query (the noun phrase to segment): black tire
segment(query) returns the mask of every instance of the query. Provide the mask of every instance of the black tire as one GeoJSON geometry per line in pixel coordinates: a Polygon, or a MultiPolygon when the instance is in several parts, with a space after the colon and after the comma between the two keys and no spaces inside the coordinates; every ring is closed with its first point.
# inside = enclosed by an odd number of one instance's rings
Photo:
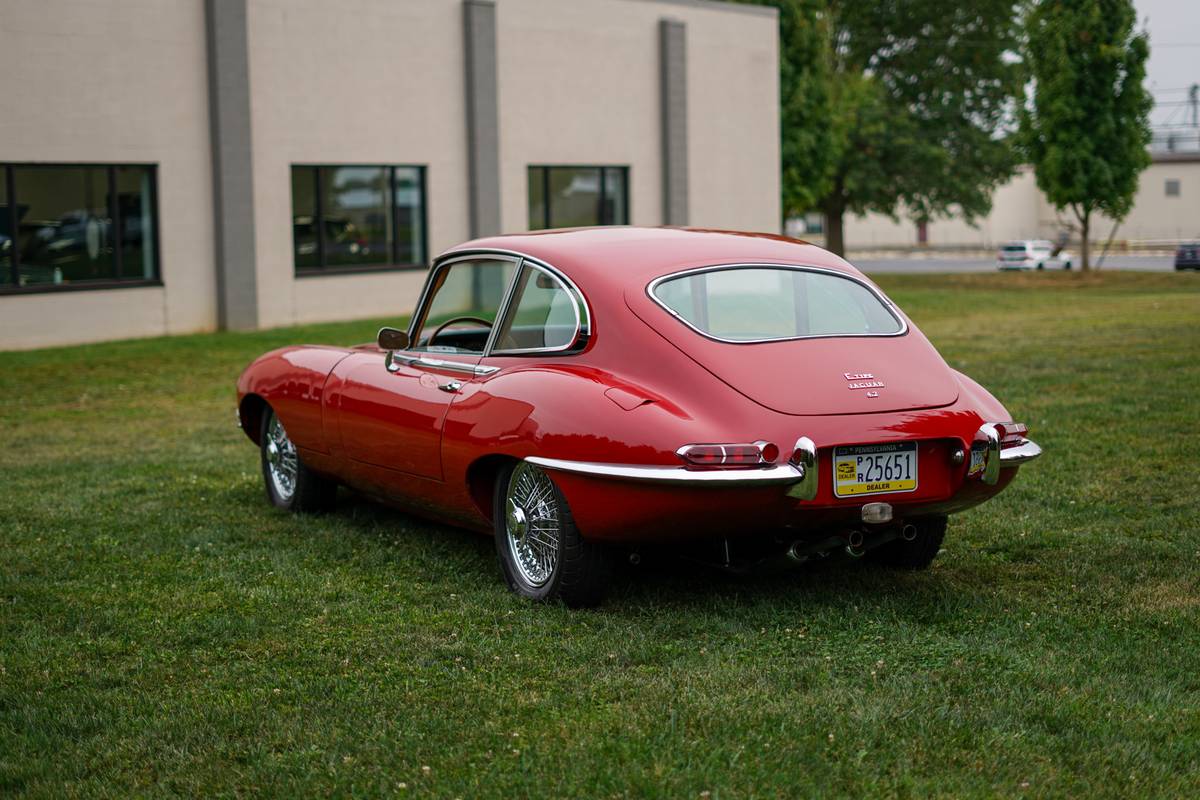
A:
{"type": "Polygon", "coordinates": [[[612,566],[609,552],[603,546],[582,539],[564,496],[548,473],[535,465],[521,462],[508,466],[499,472],[494,489],[494,534],[497,557],[502,573],[511,590],[520,596],[541,602],[559,599],[572,608],[597,606],[604,599],[611,581],[612,566]],[[510,520],[509,494],[513,493],[515,499],[521,499],[520,489],[514,481],[514,474],[520,480],[534,480],[549,494],[537,506],[537,519],[557,528],[556,555],[546,577],[539,580],[530,577],[530,568],[518,565],[516,551],[526,547],[525,538],[530,532],[524,508],[514,501],[514,513],[520,509],[520,516],[510,520]],[[510,537],[509,526],[522,533],[510,537]]]}
{"type": "Polygon", "coordinates": [[[911,521],[917,529],[917,535],[911,542],[898,538],[867,552],[875,562],[891,567],[913,570],[922,570],[928,568],[937,555],[942,545],[947,526],[947,517],[942,516],[911,521]]]}
{"type": "Polygon", "coordinates": [[[1064,264],[1064,271],[1068,271],[1072,270],[1073,266],[1072,262],[1068,261],[1067,260],[1064,264]]]}
{"type": "Polygon", "coordinates": [[[295,477],[292,492],[288,493],[285,485],[272,474],[272,459],[276,457],[270,452],[273,441],[277,447],[281,443],[278,436],[272,438],[271,429],[277,418],[273,410],[268,406],[264,411],[260,426],[260,459],[265,488],[268,499],[274,506],[293,512],[308,513],[317,513],[331,510],[335,504],[338,483],[313,471],[300,459],[280,421],[279,430],[294,462],[295,477]]]}
{"type": "Polygon", "coordinates": [[[1044,270],[1044,263],[1038,263],[1035,268],[1039,271],[1044,270]]]}

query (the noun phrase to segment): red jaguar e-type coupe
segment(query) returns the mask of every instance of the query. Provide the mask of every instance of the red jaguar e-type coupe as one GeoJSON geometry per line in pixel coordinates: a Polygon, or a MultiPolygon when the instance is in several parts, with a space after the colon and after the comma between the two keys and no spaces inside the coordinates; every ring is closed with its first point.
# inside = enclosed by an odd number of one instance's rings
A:
{"type": "Polygon", "coordinates": [[[916,327],[878,288],[844,260],[812,245],[778,236],[702,230],[621,227],[551,231],[482,239],[456,247],[435,260],[407,332],[385,327],[374,344],[351,347],[297,346],[269,352],[250,365],[237,381],[240,425],[259,447],[267,495],[276,506],[301,512],[329,508],[339,483],[426,517],[494,533],[500,565],[511,588],[525,596],[582,605],[599,602],[606,588],[613,545],[720,542],[723,554],[776,552],[800,560],[838,548],[907,568],[925,568],[939,552],[949,514],[975,506],[1000,492],[1040,449],[998,401],[971,379],[949,367],[916,327]]]}

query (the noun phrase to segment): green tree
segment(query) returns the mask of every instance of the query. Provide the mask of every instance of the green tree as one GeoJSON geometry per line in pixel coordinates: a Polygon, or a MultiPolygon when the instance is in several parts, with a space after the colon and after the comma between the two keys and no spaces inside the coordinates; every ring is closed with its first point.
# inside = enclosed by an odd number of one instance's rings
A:
{"type": "Polygon", "coordinates": [[[826,219],[827,246],[836,253],[844,252],[843,219],[846,213],[880,212],[895,217],[902,209],[918,221],[959,212],[970,221],[990,211],[992,190],[1012,175],[1016,157],[1002,132],[1012,125],[1016,101],[1023,85],[1023,70],[1016,57],[1020,42],[1019,0],[968,0],[958,3],[923,0],[759,0],[780,9],[783,206],[787,215],[822,210],[826,219]]]}
{"type": "Polygon", "coordinates": [[[781,164],[782,209],[784,220],[820,207],[821,201],[830,190],[840,142],[834,127],[836,117],[833,111],[833,85],[831,79],[830,36],[824,0],[778,0],[772,3],[779,9],[781,164]]]}
{"type": "Polygon", "coordinates": [[[1135,31],[1136,15],[1132,0],[1042,0],[1029,13],[1027,58],[1034,82],[1032,100],[1021,113],[1021,143],[1035,170],[1037,185],[1059,211],[1069,208],[1080,226],[1082,270],[1090,269],[1089,235],[1093,216],[1100,212],[1119,222],[1131,209],[1139,175],[1151,162],[1147,147],[1151,137],[1148,119],[1153,100],[1143,85],[1149,45],[1146,33],[1135,31]]]}

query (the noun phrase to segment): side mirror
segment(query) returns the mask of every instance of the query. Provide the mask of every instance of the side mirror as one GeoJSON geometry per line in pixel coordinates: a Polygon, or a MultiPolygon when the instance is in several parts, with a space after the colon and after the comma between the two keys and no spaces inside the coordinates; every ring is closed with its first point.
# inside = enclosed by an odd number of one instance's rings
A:
{"type": "Polygon", "coordinates": [[[387,351],[403,350],[408,348],[409,344],[409,339],[408,334],[404,331],[389,327],[382,327],[377,334],[377,343],[380,348],[387,351]]]}

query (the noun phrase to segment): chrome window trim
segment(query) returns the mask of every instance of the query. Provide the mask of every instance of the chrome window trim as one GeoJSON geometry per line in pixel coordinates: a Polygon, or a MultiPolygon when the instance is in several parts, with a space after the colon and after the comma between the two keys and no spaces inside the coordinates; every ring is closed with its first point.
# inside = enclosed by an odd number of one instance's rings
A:
{"type": "Polygon", "coordinates": [[[814,266],[779,264],[767,262],[747,262],[714,265],[688,269],[661,276],[651,281],[646,288],[647,296],[670,315],[698,334],[710,340],[729,344],[742,345],[829,338],[890,338],[904,336],[909,332],[908,322],[897,306],[878,289],[866,281],[848,273],[837,270],[814,266]],[[730,339],[717,336],[703,331],[665,304],[655,293],[655,289],[664,282],[696,274],[750,268],[812,272],[830,275],[853,282],[863,287],[875,297],[900,325],[900,330],[892,333],[855,333],[821,334],[753,339],[730,339]]]}
{"type": "Polygon", "coordinates": [[[439,267],[442,263],[469,257],[491,256],[504,257],[526,261],[549,272],[566,284],[572,292],[573,299],[583,312],[577,341],[592,335],[593,317],[586,297],[577,284],[564,272],[548,262],[519,251],[500,248],[478,248],[451,251],[434,260],[434,268],[439,267]]]}
{"type": "MultiPolygon", "coordinates": [[[[481,257],[485,253],[473,254],[460,254],[456,253],[449,257],[440,258],[435,261],[430,270],[417,302],[408,330],[410,343],[410,349],[416,344],[419,325],[423,324],[428,308],[430,290],[440,272],[461,261],[474,260],[487,260],[481,257]]],[[[520,264],[520,259],[506,254],[499,254],[492,259],[512,262],[517,268],[514,273],[519,272],[520,264]]],[[[497,315],[505,309],[503,303],[510,287],[506,286],[497,315]]]]}
{"type": "Polygon", "coordinates": [[[498,318],[500,324],[489,338],[485,355],[499,355],[503,356],[561,352],[575,348],[581,337],[582,329],[582,321],[579,310],[579,305],[571,289],[554,273],[529,259],[522,259],[520,267],[506,295],[503,307],[504,316],[498,318]],[[506,323],[509,311],[515,312],[516,308],[513,304],[520,275],[527,263],[531,269],[547,275],[558,283],[570,300],[574,318],[574,330],[568,342],[564,345],[552,347],[526,348],[499,350],[494,349],[502,327],[506,323]]]}
{"type": "MultiPolygon", "coordinates": [[[[454,251],[442,255],[435,259],[420,293],[408,329],[410,348],[417,340],[418,327],[423,323],[429,305],[431,288],[441,271],[459,262],[473,260],[494,260],[511,262],[515,267],[512,279],[505,287],[497,314],[497,322],[502,321],[507,314],[522,269],[526,262],[533,268],[541,270],[557,280],[566,288],[571,299],[576,323],[576,330],[571,342],[564,347],[501,351],[498,355],[517,355],[564,352],[575,348],[590,335],[592,319],[589,306],[582,292],[570,277],[555,267],[541,260],[517,251],[489,248],[454,251]]],[[[394,353],[388,355],[386,367],[394,360],[417,366],[422,366],[460,371],[482,377],[499,371],[499,366],[473,365],[422,356],[394,353]]],[[[480,359],[490,356],[499,327],[493,326],[482,353],[469,355],[480,359]]],[[[406,353],[426,353],[431,351],[410,351],[406,353]]]]}

